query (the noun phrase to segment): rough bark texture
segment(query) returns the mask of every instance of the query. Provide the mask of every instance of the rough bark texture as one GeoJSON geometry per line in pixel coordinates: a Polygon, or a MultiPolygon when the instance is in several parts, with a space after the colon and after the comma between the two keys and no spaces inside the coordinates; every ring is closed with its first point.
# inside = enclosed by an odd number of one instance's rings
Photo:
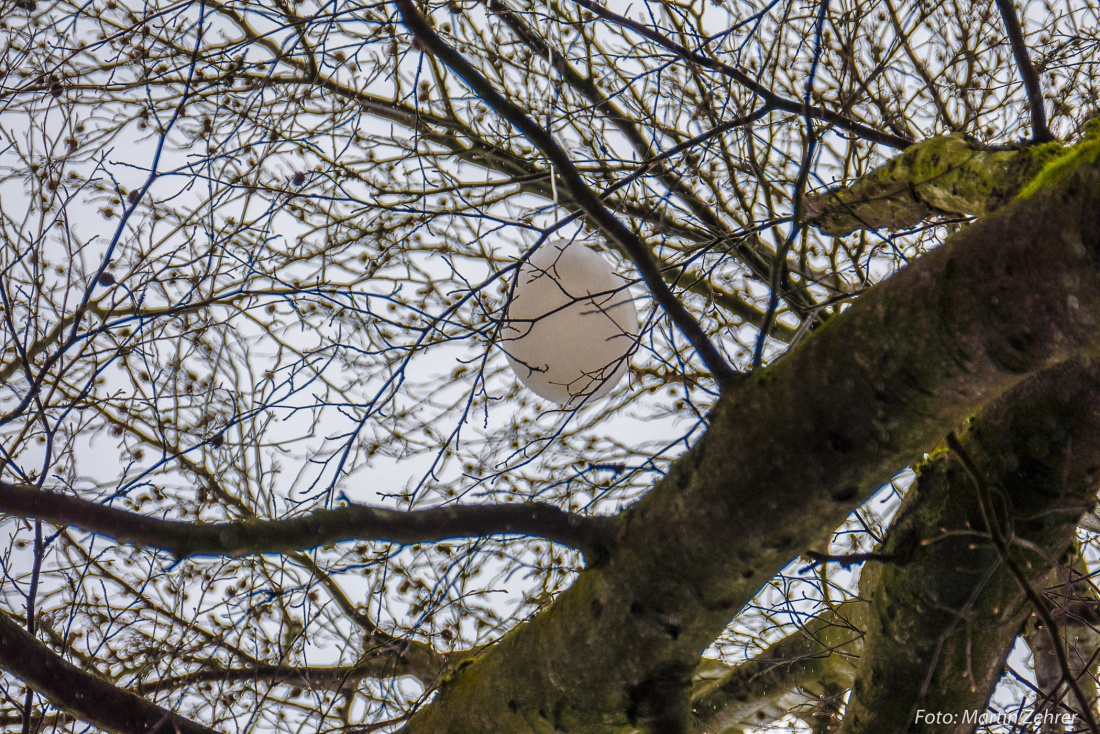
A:
{"type": "Polygon", "coordinates": [[[1081,168],[1054,187],[1008,206],[975,225],[870,292],[782,360],[722,397],[711,415],[709,431],[640,502],[621,517],[618,537],[605,562],[589,569],[544,612],[520,626],[448,678],[436,698],[408,723],[407,734],[542,732],[682,731],[687,728],[688,688],[701,653],[756,591],[794,556],[837,525],[880,484],[934,446],[967,415],[1027,377],[1075,355],[1096,353],[1100,336],[1100,172],[1092,165],[1081,168]]]}
{"type": "MultiPolygon", "coordinates": [[[[859,670],[861,691],[873,686],[881,698],[866,706],[879,712],[896,708],[897,703],[947,713],[964,713],[950,708],[960,704],[979,714],[1030,605],[987,541],[976,543],[981,522],[973,480],[946,453],[924,464],[918,486],[906,497],[905,508],[877,551],[897,564],[866,563],[860,581],[861,596],[824,612],[753,659],[732,667],[709,659],[698,668],[692,693],[692,730],[701,734],[736,734],[748,726],[764,726],[792,713],[814,726],[828,703],[852,687],[863,652],[869,605],[864,599],[889,600],[888,619],[875,619],[876,624],[906,633],[906,638],[877,646],[859,670]],[[907,689],[917,696],[929,680],[949,690],[967,686],[973,669],[987,673],[961,702],[938,699],[933,689],[917,702],[903,700],[907,689]],[[883,668],[911,676],[909,682],[883,676],[883,668]]],[[[984,468],[988,482],[1012,510],[1016,540],[1032,544],[1023,558],[1038,589],[1044,580],[1069,664],[1082,690],[1094,701],[1097,687],[1088,672],[1098,643],[1096,601],[1083,564],[1075,551],[1076,567],[1061,566],[1053,573],[1050,562],[1068,547],[1078,514],[1093,504],[1097,478],[1081,467],[1100,464],[1097,428],[1100,416],[1100,368],[1071,361],[1027,381],[972,418],[972,438],[963,443],[984,468]]],[[[1054,695],[1044,710],[1052,720],[1079,709],[1063,683],[1063,674],[1048,633],[1031,613],[1026,635],[1035,657],[1037,684],[1041,692],[1054,695]]],[[[864,731],[899,722],[883,722],[881,715],[865,723],[864,731]]],[[[1041,730],[1053,734],[1066,730],[1054,720],[1041,730]]]]}
{"type": "Polygon", "coordinates": [[[911,227],[934,215],[981,215],[1001,207],[1013,198],[1046,164],[1061,153],[1062,145],[1055,143],[1009,151],[987,151],[957,135],[929,139],[912,146],[899,156],[846,187],[807,199],[807,217],[821,231],[834,236],[842,236],[856,230],[897,229],[911,227]]]}
{"type": "MultiPolygon", "coordinates": [[[[882,550],[899,558],[899,563],[882,565],[874,589],[864,649],[841,730],[842,734],[881,732],[972,732],[1002,672],[1005,658],[1033,607],[989,535],[977,484],[954,453],[943,451],[924,464],[915,488],[911,490],[882,550]]],[[[962,444],[978,471],[1009,540],[1008,556],[1038,593],[1058,574],[1058,557],[1070,550],[1079,518],[1093,505],[1100,480],[1100,364],[1073,360],[1048,371],[1025,384],[977,416],[962,444]]]]}

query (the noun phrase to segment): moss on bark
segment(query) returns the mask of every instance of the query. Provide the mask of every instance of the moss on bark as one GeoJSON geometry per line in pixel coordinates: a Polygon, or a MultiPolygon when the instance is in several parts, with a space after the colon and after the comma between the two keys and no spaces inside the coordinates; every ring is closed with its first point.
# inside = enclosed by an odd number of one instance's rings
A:
{"type": "MultiPolygon", "coordinates": [[[[943,452],[925,464],[881,550],[904,559],[903,563],[883,566],[875,583],[864,649],[841,730],[842,734],[870,732],[972,732],[1003,669],[1004,661],[1032,608],[1024,592],[990,538],[976,483],[953,452],[943,452]]],[[[961,444],[979,472],[999,517],[995,518],[1010,540],[1007,558],[1023,572],[1032,588],[1040,591],[1058,570],[1055,560],[1070,549],[1079,518],[1094,504],[1100,472],[1100,366],[1072,360],[1041,374],[978,415],[961,444]]]]}
{"type": "Polygon", "coordinates": [[[1004,206],[1022,191],[1034,192],[1044,185],[1056,183],[1055,171],[1070,168],[1068,162],[1082,160],[1079,152],[1092,144],[1089,138],[1068,149],[1056,142],[1012,150],[987,150],[957,135],[932,138],[910,147],[901,155],[846,186],[824,194],[807,198],[807,219],[822,232],[834,236],[842,236],[857,230],[900,229],[914,226],[931,217],[941,215],[984,215],[1004,206]]]}

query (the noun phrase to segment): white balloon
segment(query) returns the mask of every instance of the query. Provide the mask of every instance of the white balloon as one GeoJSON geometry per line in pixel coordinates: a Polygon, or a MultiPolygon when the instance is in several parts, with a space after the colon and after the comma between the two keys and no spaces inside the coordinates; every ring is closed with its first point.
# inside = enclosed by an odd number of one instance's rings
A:
{"type": "Polygon", "coordinates": [[[627,359],[637,340],[639,330],[637,312],[626,280],[615,273],[605,259],[582,243],[558,240],[545,243],[520,268],[502,332],[502,346],[513,369],[520,381],[539,396],[563,405],[575,405],[603,397],[621,380],[627,369],[627,359]]]}

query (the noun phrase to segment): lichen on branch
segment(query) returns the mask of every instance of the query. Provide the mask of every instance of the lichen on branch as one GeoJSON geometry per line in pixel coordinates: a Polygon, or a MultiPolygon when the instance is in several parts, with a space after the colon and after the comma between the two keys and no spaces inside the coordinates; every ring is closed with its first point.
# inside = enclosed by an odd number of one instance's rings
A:
{"type": "Polygon", "coordinates": [[[1010,201],[1052,161],[1063,158],[1064,145],[1055,142],[1013,150],[988,150],[957,135],[935,137],[912,146],[896,157],[847,186],[806,198],[807,220],[825,234],[841,237],[857,230],[900,229],[914,226],[931,217],[943,215],[982,215],[992,212],[1010,201]]]}

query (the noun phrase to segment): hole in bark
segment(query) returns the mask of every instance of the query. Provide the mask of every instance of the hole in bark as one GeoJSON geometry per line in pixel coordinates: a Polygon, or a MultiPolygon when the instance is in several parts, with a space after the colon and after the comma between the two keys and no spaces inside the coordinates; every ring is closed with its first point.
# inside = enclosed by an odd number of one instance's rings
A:
{"type": "Polygon", "coordinates": [[[1010,348],[1021,353],[1026,353],[1028,350],[1032,341],[1029,335],[1025,334],[1015,334],[1008,336],[1006,340],[1010,348]]]}
{"type": "Polygon", "coordinates": [[[507,705],[510,712],[514,714],[518,711],[518,704],[514,699],[508,701],[507,705]]]}
{"type": "Polygon", "coordinates": [[[741,571],[741,577],[744,579],[751,579],[755,575],[755,571],[750,568],[741,571]]]}
{"type": "Polygon", "coordinates": [[[637,601],[633,601],[630,605],[629,610],[630,614],[634,616],[640,616],[644,614],[644,607],[641,603],[637,601]]]}
{"type": "Polygon", "coordinates": [[[666,632],[672,640],[678,639],[681,629],[678,625],[665,625],[665,630],[666,632]]]}
{"type": "Polygon", "coordinates": [[[842,434],[830,434],[826,440],[826,444],[830,450],[836,453],[845,454],[852,450],[852,443],[848,438],[842,434]]]}
{"type": "Polygon", "coordinates": [[[597,619],[601,618],[603,607],[602,603],[598,599],[594,599],[591,604],[591,609],[593,618],[597,619]]]}
{"type": "Polygon", "coordinates": [[[782,535],[776,539],[772,547],[776,550],[786,550],[793,546],[794,540],[790,535],[782,535]]]}
{"type": "Polygon", "coordinates": [[[666,732],[682,732],[683,715],[689,710],[687,692],[690,686],[692,667],[669,663],[658,668],[646,679],[626,688],[629,702],[625,711],[630,724],[646,723],[653,734],[660,734],[666,732]]]}
{"type": "Polygon", "coordinates": [[[839,502],[849,501],[855,497],[857,493],[857,488],[854,486],[846,486],[834,490],[831,494],[832,500],[839,502]]]}
{"type": "Polygon", "coordinates": [[[994,344],[989,350],[989,355],[1002,369],[1018,374],[1026,372],[1032,368],[1032,353],[1035,349],[1036,340],[1032,334],[1019,331],[1018,332],[1004,335],[1003,340],[1000,344],[994,344]]]}

